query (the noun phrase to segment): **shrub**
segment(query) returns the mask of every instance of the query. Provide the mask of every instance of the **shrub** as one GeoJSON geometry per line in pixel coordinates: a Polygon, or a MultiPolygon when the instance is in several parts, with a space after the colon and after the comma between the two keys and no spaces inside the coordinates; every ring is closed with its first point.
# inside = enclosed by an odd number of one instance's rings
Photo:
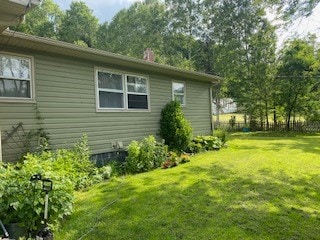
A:
{"type": "Polygon", "coordinates": [[[106,168],[101,172],[95,170],[92,164],[89,160],[89,151],[87,144],[86,136],[83,136],[73,149],[60,149],[56,151],[45,151],[40,153],[26,154],[24,162],[15,165],[0,163],[0,219],[2,219],[7,223],[12,222],[16,222],[20,223],[31,231],[39,228],[43,217],[44,201],[44,193],[41,187],[41,181],[30,181],[30,177],[36,174],[41,174],[43,178],[51,179],[53,182],[53,189],[49,194],[49,223],[54,225],[58,223],[63,217],[71,214],[74,195],[74,190],[85,187],[102,180],[104,176],[108,175],[106,168]]]}
{"type": "Polygon", "coordinates": [[[41,221],[43,217],[44,205],[44,193],[42,190],[41,182],[30,182],[30,176],[40,173],[43,178],[50,178],[53,182],[53,189],[49,194],[49,223],[53,224],[57,224],[63,217],[71,214],[72,206],[74,197],[73,193],[74,186],[72,182],[69,178],[65,178],[60,172],[56,172],[51,161],[44,161],[29,154],[27,161],[26,159],[23,164],[13,165],[9,164],[7,165],[1,164],[0,179],[1,184],[0,191],[1,198],[0,203],[0,219],[3,219],[6,223],[13,222],[20,223],[30,231],[38,229],[41,225],[41,221]]]}
{"type": "Polygon", "coordinates": [[[145,172],[155,168],[160,167],[163,162],[165,161],[167,152],[167,148],[164,144],[156,142],[154,136],[150,136],[143,139],[140,143],[136,141],[131,142],[128,147],[128,155],[126,159],[126,168],[128,172],[133,173],[145,172]]]}
{"type": "Polygon", "coordinates": [[[127,172],[127,163],[125,161],[121,161],[115,160],[111,162],[107,165],[110,166],[112,170],[111,175],[112,176],[121,176],[126,174],[127,172]]]}
{"type": "Polygon", "coordinates": [[[166,144],[168,145],[170,149],[178,152],[182,152],[186,150],[190,143],[192,138],[192,129],[190,123],[185,119],[180,103],[176,101],[172,101],[167,104],[164,108],[161,113],[160,126],[160,136],[164,139],[166,144]]]}
{"type": "Polygon", "coordinates": [[[101,176],[101,178],[105,180],[110,178],[112,174],[112,167],[107,165],[108,166],[104,166],[100,168],[96,168],[96,175],[101,176]]]}
{"type": "Polygon", "coordinates": [[[223,144],[220,138],[213,136],[196,136],[198,137],[194,138],[188,148],[188,152],[193,153],[198,153],[204,151],[215,150],[219,150],[223,145],[223,144]]]}
{"type": "Polygon", "coordinates": [[[185,153],[184,153],[179,156],[177,153],[173,152],[169,152],[166,161],[162,164],[162,168],[165,169],[174,167],[180,165],[178,164],[183,164],[189,162],[190,162],[189,155],[185,153]]]}
{"type": "Polygon", "coordinates": [[[220,130],[215,130],[213,134],[213,136],[218,137],[221,141],[223,145],[226,143],[228,139],[228,135],[226,131],[224,130],[218,129],[220,130]]]}

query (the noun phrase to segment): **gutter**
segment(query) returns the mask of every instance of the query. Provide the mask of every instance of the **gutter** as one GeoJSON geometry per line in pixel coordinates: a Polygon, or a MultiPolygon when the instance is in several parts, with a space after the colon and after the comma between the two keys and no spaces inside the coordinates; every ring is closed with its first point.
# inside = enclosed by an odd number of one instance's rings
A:
{"type": "Polygon", "coordinates": [[[125,56],[101,50],[85,47],[80,46],[73,44],[42,37],[34,36],[22,33],[9,30],[5,30],[1,35],[10,38],[7,44],[12,46],[21,47],[21,42],[29,42],[29,45],[27,47],[33,50],[38,50],[48,52],[70,56],[76,56],[85,59],[90,60],[94,60],[108,63],[117,64],[123,67],[128,67],[140,69],[150,71],[179,76],[186,78],[190,78],[197,79],[200,81],[210,82],[213,83],[219,82],[223,79],[217,76],[211,75],[204,73],[182,69],[170,66],[125,56]],[[47,45],[46,49],[43,47],[47,45]]]}

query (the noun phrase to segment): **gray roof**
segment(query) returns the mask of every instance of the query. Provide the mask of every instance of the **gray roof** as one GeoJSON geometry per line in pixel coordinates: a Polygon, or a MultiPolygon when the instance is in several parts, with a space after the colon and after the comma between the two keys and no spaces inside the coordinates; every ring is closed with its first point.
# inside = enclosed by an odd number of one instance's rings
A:
{"type": "Polygon", "coordinates": [[[100,62],[103,64],[110,64],[124,68],[128,68],[140,71],[152,72],[160,74],[167,75],[174,77],[179,77],[215,83],[223,79],[217,76],[207,74],[193,71],[186,70],[170,66],[138,59],[96,49],[76,45],[51,39],[26,34],[9,30],[6,30],[0,34],[0,45],[6,45],[6,47],[23,48],[29,51],[37,51],[56,54],[73,57],[96,62],[100,62]]]}

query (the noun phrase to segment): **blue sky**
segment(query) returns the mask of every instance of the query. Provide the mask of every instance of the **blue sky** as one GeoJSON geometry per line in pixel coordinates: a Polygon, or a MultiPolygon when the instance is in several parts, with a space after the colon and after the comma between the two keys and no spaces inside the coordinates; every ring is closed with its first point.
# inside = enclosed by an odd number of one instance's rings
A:
{"type": "MultiPolygon", "coordinates": [[[[82,0],[92,11],[93,9],[93,14],[100,20],[100,24],[106,21],[110,22],[111,21],[113,16],[119,11],[124,8],[128,8],[132,3],[142,0],[82,0]]],[[[54,2],[58,4],[63,10],[69,9],[70,3],[75,0],[54,0],[54,2]]]]}

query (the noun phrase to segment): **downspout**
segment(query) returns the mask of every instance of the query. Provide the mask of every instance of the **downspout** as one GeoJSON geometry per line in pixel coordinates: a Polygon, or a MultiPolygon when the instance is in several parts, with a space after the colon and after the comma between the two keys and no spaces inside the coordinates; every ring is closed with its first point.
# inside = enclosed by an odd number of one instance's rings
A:
{"type": "MultiPolygon", "coordinates": [[[[217,85],[218,86],[220,83],[220,81],[216,82],[212,82],[211,84],[210,91],[210,103],[211,103],[210,107],[211,111],[210,115],[211,121],[211,131],[213,135],[214,129],[214,123],[212,115],[213,113],[213,91],[217,85]]],[[[219,106],[217,104],[216,108],[218,109],[219,112],[219,106]]]]}
{"type": "Polygon", "coordinates": [[[211,85],[211,86],[209,90],[210,92],[210,117],[211,121],[210,119],[211,125],[211,133],[213,136],[214,131],[214,127],[213,116],[213,94],[212,94],[214,86],[216,85],[212,84],[211,85]]]}
{"type": "Polygon", "coordinates": [[[1,128],[0,130],[0,162],[2,162],[2,147],[1,142],[2,144],[1,132],[1,128]]]}

